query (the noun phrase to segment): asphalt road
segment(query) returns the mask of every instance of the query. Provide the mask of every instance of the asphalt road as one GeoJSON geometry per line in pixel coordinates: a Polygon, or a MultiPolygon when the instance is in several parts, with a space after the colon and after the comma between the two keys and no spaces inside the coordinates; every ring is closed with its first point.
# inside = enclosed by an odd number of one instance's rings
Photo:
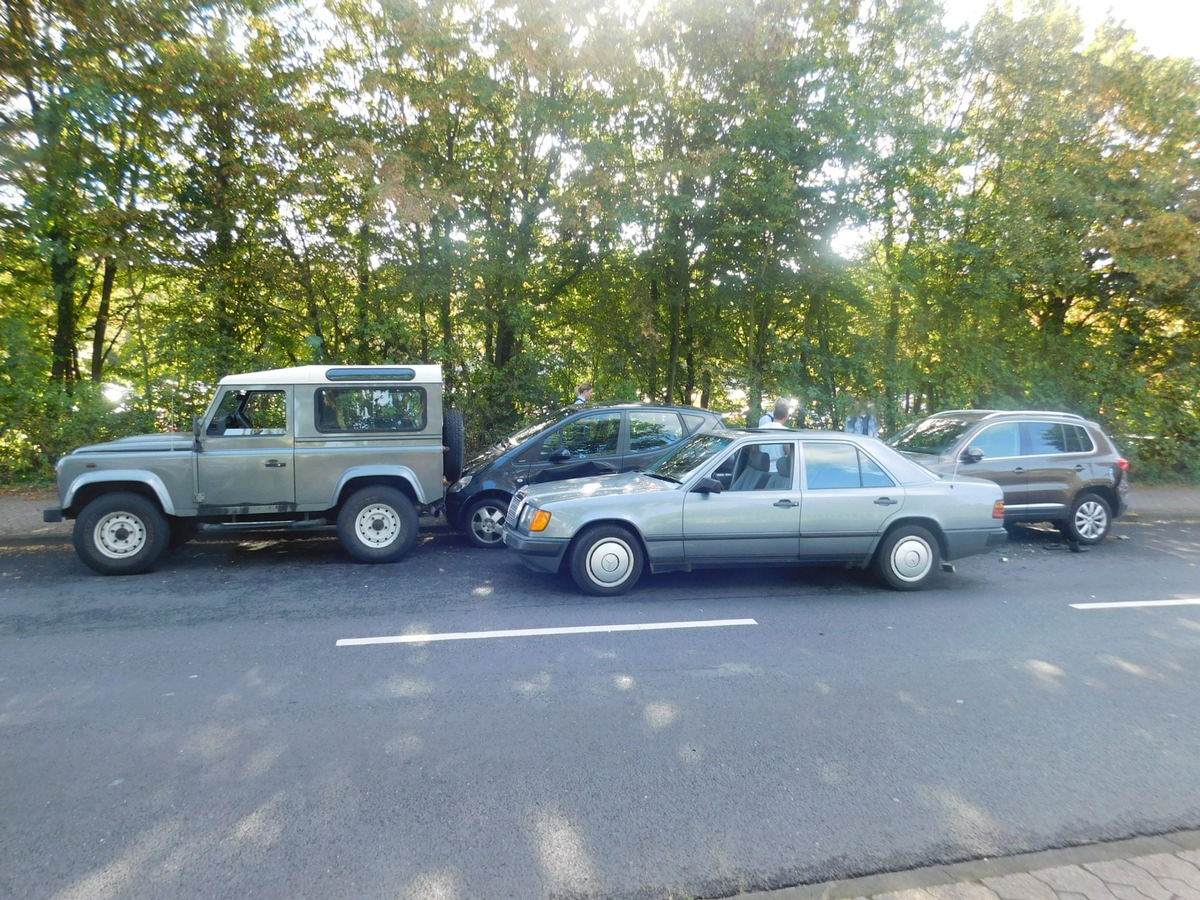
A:
{"type": "Polygon", "coordinates": [[[648,576],[633,594],[613,600],[584,599],[567,581],[526,572],[505,552],[471,550],[458,536],[434,530],[404,562],[379,568],[349,563],[331,538],[203,538],[165,559],[151,575],[119,579],[91,575],[60,536],[0,545],[0,898],[616,898],[707,897],[1200,826],[1200,605],[1075,608],[1098,603],[1200,599],[1200,523],[1178,517],[1121,522],[1104,547],[1074,555],[1050,532],[1025,530],[1001,551],[965,561],[928,591],[904,595],[882,589],[864,572],[835,569],[746,571],[648,576]],[[684,623],[706,626],[338,645],[349,639],[684,623]]]}

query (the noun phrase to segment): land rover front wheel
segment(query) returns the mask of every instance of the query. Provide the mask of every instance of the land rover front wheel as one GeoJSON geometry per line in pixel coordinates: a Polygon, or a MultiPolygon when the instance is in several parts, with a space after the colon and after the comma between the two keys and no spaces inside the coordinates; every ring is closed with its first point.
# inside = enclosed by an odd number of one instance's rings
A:
{"type": "Polygon", "coordinates": [[[100,495],[85,506],[76,520],[72,537],[76,551],[85,564],[99,573],[109,575],[135,574],[147,571],[161,555],[167,546],[169,538],[169,527],[165,517],[153,502],[138,494],[130,492],[114,492],[100,495]]]}
{"type": "Polygon", "coordinates": [[[343,505],[337,517],[337,531],[340,542],[348,554],[360,561],[370,563],[384,563],[394,561],[410,550],[416,542],[418,527],[418,517],[412,502],[399,490],[385,486],[372,486],[355,491],[343,505]]]}

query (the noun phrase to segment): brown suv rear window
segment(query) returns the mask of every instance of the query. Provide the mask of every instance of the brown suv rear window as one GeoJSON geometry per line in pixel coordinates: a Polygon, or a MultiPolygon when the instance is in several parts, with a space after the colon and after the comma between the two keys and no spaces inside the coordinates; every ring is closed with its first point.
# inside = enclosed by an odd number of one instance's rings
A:
{"type": "Polygon", "coordinates": [[[1092,452],[1094,448],[1092,440],[1084,427],[1070,424],[1041,422],[1032,422],[1030,425],[1031,455],[1046,455],[1062,453],[1081,453],[1092,452]]]}

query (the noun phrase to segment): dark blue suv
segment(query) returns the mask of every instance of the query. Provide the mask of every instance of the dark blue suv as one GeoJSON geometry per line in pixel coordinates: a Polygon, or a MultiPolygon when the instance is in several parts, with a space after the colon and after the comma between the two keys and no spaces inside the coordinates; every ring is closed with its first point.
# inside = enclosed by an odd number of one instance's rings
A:
{"type": "Polygon", "coordinates": [[[503,527],[509,501],[520,486],[530,483],[590,475],[606,471],[627,471],[648,465],[691,434],[725,428],[720,415],[700,408],[635,404],[603,406],[579,403],[540,419],[505,438],[466,464],[462,476],[448,489],[444,503],[449,524],[465,533],[472,544],[481,548],[503,548],[503,527]]]}

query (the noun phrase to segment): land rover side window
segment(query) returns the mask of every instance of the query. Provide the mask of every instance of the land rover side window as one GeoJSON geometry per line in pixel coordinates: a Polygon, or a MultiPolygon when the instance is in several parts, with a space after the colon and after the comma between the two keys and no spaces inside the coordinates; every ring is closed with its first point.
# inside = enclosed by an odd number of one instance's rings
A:
{"type": "Polygon", "coordinates": [[[668,447],[682,439],[684,433],[678,414],[669,412],[633,411],[629,415],[630,427],[630,452],[636,453],[645,452],[668,447]]]}
{"type": "Polygon", "coordinates": [[[851,444],[816,442],[804,442],[804,465],[807,489],[812,490],[824,490],[869,487],[890,487],[895,484],[885,471],[851,444]]]}
{"type": "Polygon", "coordinates": [[[279,390],[229,390],[224,394],[208,428],[208,434],[228,436],[269,435],[284,435],[288,429],[286,392],[279,390]]]}
{"type": "Polygon", "coordinates": [[[621,418],[619,411],[584,416],[568,423],[545,439],[540,450],[540,460],[546,460],[555,452],[564,449],[569,451],[572,459],[584,459],[617,455],[621,418]]]}
{"type": "Polygon", "coordinates": [[[1084,427],[1067,424],[1039,422],[1034,422],[1029,425],[1032,455],[1048,455],[1064,453],[1092,452],[1093,444],[1084,427]]]}
{"type": "Polygon", "coordinates": [[[427,397],[425,389],[420,387],[339,387],[335,388],[318,388],[314,393],[316,429],[321,433],[423,431],[427,423],[427,397]]]}
{"type": "Polygon", "coordinates": [[[983,451],[985,459],[989,459],[1015,457],[1020,455],[1020,425],[1016,422],[1009,422],[989,425],[973,438],[968,441],[969,447],[977,448],[983,451]]]}

